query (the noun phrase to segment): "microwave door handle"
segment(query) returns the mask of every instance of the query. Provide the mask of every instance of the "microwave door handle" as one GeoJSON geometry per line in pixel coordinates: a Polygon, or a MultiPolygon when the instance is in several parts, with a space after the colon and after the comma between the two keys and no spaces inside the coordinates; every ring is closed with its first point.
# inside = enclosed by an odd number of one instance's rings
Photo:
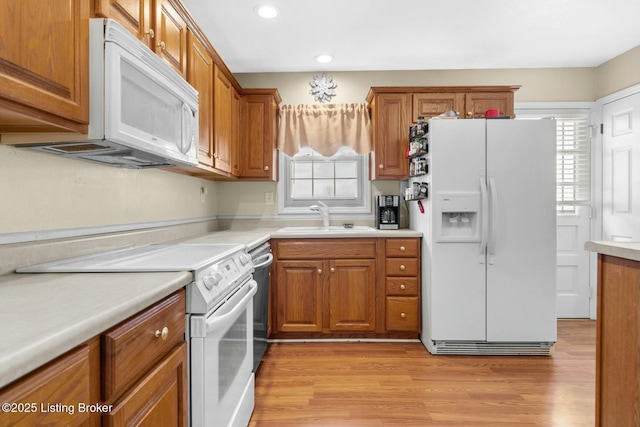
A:
{"type": "Polygon", "coordinates": [[[180,150],[183,154],[187,154],[189,152],[194,136],[194,118],[191,110],[189,106],[185,103],[183,103],[182,106],[183,125],[180,150]]]}

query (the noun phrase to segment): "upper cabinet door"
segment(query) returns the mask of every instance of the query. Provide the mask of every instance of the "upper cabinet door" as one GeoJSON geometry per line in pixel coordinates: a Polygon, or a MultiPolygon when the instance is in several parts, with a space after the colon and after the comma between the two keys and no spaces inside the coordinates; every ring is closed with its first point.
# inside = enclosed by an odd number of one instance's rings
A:
{"type": "Polygon", "coordinates": [[[276,145],[276,119],[279,100],[279,96],[276,91],[264,90],[272,92],[268,94],[243,94],[241,104],[241,145],[240,149],[241,157],[241,178],[247,178],[255,180],[277,180],[276,145]]]}
{"type": "Polygon", "coordinates": [[[511,91],[505,92],[469,93],[465,94],[465,112],[460,112],[463,117],[468,118],[485,118],[485,112],[490,109],[498,109],[500,115],[513,117],[514,113],[514,93],[511,91]]]}
{"type": "Polygon", "coordinates": [[[409,117],[411,94],[384,93],[376,96],[374,111],[373,130],[375,162],[372,166],[371,174],[374,179],[406,179],[408,175],[408,163],[405,157],[405,152],[408,145],[408,138],[410,121],[409,117]]]}
{"type": "Polygon", "coordinates": [[[449,111],[454,111],[461,112],[464,108],[464,104],[465,98],[463,93],[417,93],[413,95],[412,118],[412,123],[417,123],[417,118],[421,116],[425,118],[427,121],[431,118],[442,114],[449,111]]]}
{"type": "Polygon", "coordinates": [[[49,130],[53,127],[86,133],[89,114],[88,84],[89,80],[88,55],[89,38],[88,34],[89,2],[82,0],[23,0],[0,2],[0,132],[35,132],[49,130]]]}
{"type": "Polygon", "coordinates": [[[188,34],[188,58],[187,81],[198,91],[199,111],[199,122],[198,159],[201,164],[213,167],[214,158],[213,155],[213,98],[214,90],[213,88],[214,64],[210,54],[194,34],[190,31],[188,34]]]}
{"type": "Polygon", "coordinates": [[[152,23],[152,9],[151,0],[95,0],[95,11],[96,15],[117,20],[122,25],[126,28],[139,39],[143,41],[149,47],[153,46],[153,41],[155,34],[152,23]]]}
{"type": "Polygon", "coordinates": [[[233,110],[232,105],[234,89],[229,79],[220,71],[219,67],[215,67],[214,76],[214,167],[224,172],[230,173],[232,168],[231,165],[231,148],[235,143],[232,139],[235,134],[233,130],[233,110]]]}
{"type": "Polygon", "coordinates": [[[187,24],[168,0],[159,0],[156,6],[155,36],[153,50],[163,59],[184,77],[186,77],[187,59],[187,24]]]}

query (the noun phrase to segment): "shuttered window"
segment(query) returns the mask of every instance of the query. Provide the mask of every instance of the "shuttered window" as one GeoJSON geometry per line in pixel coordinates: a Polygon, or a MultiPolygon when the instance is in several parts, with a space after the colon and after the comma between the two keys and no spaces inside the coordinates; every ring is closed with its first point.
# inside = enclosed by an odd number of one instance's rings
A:
{"type": "Polygon", "coordinates": [[[574,212],[576,206],[590,204],[591,198],[591,138],[590,111],[586,109],[569,111],[548,109],[550,110],[523,110],[516,111],[516,119],[536,119],[546,117],[552,117],[556,119],[557,127],[557,167],[556,171],[557,193],[557,207],[559,212],[574,212]]]}
{"type": "Polygon", "coordinates": [[[584,115],[573,115],[568,117],[556,116],[557,126],[557,200],[559,205],[583,205],[589,203],[591,191],[590,187],[591,179],[590,134],[589,117],[584,115]]]}

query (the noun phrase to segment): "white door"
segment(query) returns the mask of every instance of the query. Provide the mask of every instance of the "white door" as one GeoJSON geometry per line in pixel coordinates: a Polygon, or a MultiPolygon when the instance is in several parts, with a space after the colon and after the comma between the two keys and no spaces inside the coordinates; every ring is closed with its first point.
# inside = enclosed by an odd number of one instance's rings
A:
{"type": "Polygon", "coordinates": [[[640,92],[604,105],[603,110],[603,240],[623,241],[640,240],[640,130],[637,129],[640,124],[640,92]]]}
{"type": "Polygon", "coordinates": [[[555,120],[542,119],[521,121],[487,120],[487,172],[489,184],[490,237],[487,252],[487,340],[499,342],[514,341],[556,341],[556,182],[555,175],[556,165],[555,120]]]}
{"type": "Polygon", "coordinates": [[[589,238],[589,228],[590,224],[589,213],[589,208],[584,206],[577,206],[574,214],[565,213],[559,214],[557,218],[557,275],[556,279],[557,287],[557,318],[590,318],[589,258],[589,252],[584,250],[584,244],[589,238]]]}

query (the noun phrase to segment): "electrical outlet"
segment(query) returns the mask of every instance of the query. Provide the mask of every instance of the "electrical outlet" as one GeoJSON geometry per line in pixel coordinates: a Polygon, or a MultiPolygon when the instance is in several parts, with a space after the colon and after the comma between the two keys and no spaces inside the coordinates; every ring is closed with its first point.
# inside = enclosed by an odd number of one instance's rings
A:
{"type": "Polygon", "coordinates": [[[265,204],[268,205],[273,205],[274,203],[274,193],[272,192],[265,192],[265,204]]]}

